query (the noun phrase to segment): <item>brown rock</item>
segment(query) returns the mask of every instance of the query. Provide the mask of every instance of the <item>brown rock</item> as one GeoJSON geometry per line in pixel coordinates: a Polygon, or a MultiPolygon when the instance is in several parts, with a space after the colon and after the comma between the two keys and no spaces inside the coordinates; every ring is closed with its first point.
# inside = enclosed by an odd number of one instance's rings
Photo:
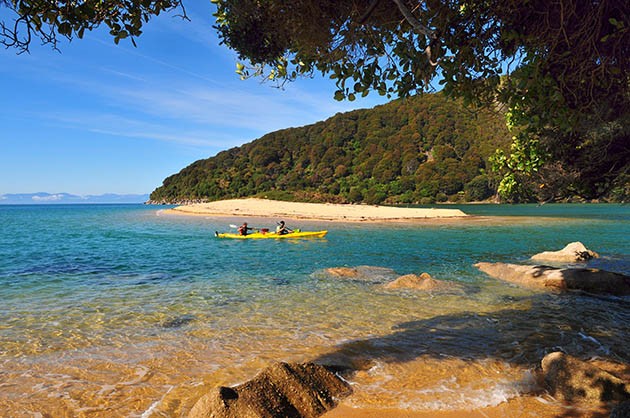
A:
{"type": "Polygon", "coordinates": [[[529,288],[560,291],[577,290],[598,294],[630,295],[630,277],[622,274],[595,269],[577,268],[557,268],[539,265],[535,266],[503,263],[493,263],[481,262],[474,265],[480,270],[493,277],[529,288]]]}
{"type": "Polygon", "coordinates": [[[460,288],[456,283],[439,280],[433,278],[427,273],[425,272],[420,275],[411,274],[400,276],[395,280],[384,285],[383,287],[387,289],[399,289],[403,288],[420,290],[425,291],[441,291],[457,289],[458,291],[460,288]]]}
{"type": "Polygon", "coordinates": [[[557,251],[548,251],[537,254],[531,257],[531,260],[557,262],[582,262],[587,261],[593,258],[599,258],[598,254],[588,249],[580,242],[571,242],[561,250],[557,251]]]}
{"type": "Polygon", "coordinates": [[[325,269],[324,273],[329,276],[339,278],[377,282],[382,282],[391,279],[397,275],[393,270],[388,268],[375,266],[358,266],[356,267],[333,267],[325,269]]]}
{"type": "Polygon", "coordinates": [[[262,371],[254,379],[235,387],[220,387],[200,398],[189,413],[189,418],[273,418],[277,417],[314,418],[335,407],[338,399],[349,395],[353,389],[347,383],[323,366],[312,363],[296,364],[276,363],[262,371]]]}
{"type": "Polygon", "coordinates": [[[552,395],[562,400],[570,403],[593,404],[612,401],[622,401],[630,399],[630,387],[624,381],[605,371],[586,362],[560,352],[553,352],[544,357],[541,363],[544,379],[552,395]]]}
{"type": "Polygon", "coordinates": [[[346,267],[332,267],[325,270],[329,275],[337,277],[346,277],[355,278],[359,276],[359,272],[356,268],[346,267]]]}

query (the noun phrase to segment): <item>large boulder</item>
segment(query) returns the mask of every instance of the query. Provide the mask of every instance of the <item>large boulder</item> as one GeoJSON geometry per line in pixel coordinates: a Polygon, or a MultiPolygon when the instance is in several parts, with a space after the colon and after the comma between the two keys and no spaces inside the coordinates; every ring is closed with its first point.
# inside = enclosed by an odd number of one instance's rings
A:
{"type": "Polygon", "coordinates": [[[352,391],[350,385],[324,366],[312,363],[299,364],[295,363],[290,364],[281,362],[272,365],[264,370],[251,380],[235,387],[219,387],[200,398],[190,411],[189,418],[273,418],[277,417],[310,418],[318,417],[336,406],[337,400],[349,395],[352,391]]]}
{"type": "Polygon", "coordinates": [[[541,363],[544,381],[553,396],[568,403],[588,404],[595,405],[605,402],[630,400],[630,386],[621,379],[593,365],[561,352],[554,352],[545,356],[541,363]]]}
{"type": "Polygon", "coordinates": [[[554,251],[547,251],[536,254],[531,257],[532,260],[554,262],[567,263],[582,262],[587,261],[593,258],[599,258],[598,254],[588,249],[580,242],[572,242],[565,246],[562,250],[554,251]]]}
{"type": "Polygon", "coordinates": [[[522,265],[503,263],[495,263],[481,262],[474,265],[481,271],[495,278],[526,287],[535,289],[560,291],[577,290],[595,294],[630,295],[630,277],[622,274],[595,269],[577,268],[557,268],[540,265],[522,265]]]}
{"type": "Polygon", "coordinates": [[[434,291],[444,291],[461,290],[461,286],[456,283],[435,279],[425,272],[424,271],[421,275],[411,274],[404,275],[399,277],[393,281],[385,284],[382,288],[389,289],[410,289],[433,292],[434,291]]]}

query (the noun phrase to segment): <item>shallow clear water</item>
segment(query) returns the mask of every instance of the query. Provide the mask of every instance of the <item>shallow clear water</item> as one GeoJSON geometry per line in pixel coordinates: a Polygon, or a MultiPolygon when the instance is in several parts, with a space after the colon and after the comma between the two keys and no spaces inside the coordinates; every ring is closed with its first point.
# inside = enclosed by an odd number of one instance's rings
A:
{"type": "MultiPolygon", "coordinates": [[[[357,407],[372,404],[411,410],[497,404],[533,386],[529,373],[544,354],[559,348],[582,357],[600,356],[630,361],[626,335],[630,335],[630,304],[627,298],[540,294],[492,280],[471,266],[478,261],[526,262],[536,252],[559,249],[576,240],[602,255],[588,266],[630,274],[630,207],[622,205],[474,205],[457,207],[480,217],[463,223],[441,222],[377,224],[350,224],[296,221],[287,224],[304,230],[329,229],[326,239],[298,240],[217,240],[213,234],[242,219],[166,215],[160,207],[137,205],[53,205],[45,206],[0,206],[0,410],[11,411],[9,416],[31,416],[37,412],[56,415],[123,416],[181,416],[203,392],[219,384],[235,384],[249,378],[271,361],[285,360],[348,364],[363,370],[355,376],[355,393],[349,402],[357,407]],[[402,274],[423,272],[461,285],[459,291],[439,294],[384,290],[380,285],[402,274]],[[372,266],[390,269],[367,269],[363,280],[344,280],[325,274],[326,267],[372,266]],[[485,379],[468,381],[487,372],[485,379]]],[[[277,219],[251,220],[254,227],[273,227],[277,219]]]]}

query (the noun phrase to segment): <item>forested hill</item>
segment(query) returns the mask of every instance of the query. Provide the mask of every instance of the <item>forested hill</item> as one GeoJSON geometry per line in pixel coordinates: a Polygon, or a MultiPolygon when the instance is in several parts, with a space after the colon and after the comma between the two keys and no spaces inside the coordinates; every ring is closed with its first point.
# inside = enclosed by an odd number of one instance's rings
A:
{"type": "Polygon", "coordinates": [[[371,109],[358,110],[336,115],[325,121],[302,127],[286,129],[270,133],[250,143],[218,153],[215,157],[199,160],[166,179],[150,196],[152,203],[177,203],[187,201],[215,200],[256,195],[285,200],[381,203],[391,204],[422,203],[451,200],[482,200],[494,195],[488,158],[499,147],[506,147],[510,140],[502,114],[487,112],[473,112],[439,94],[394,101],[371,109]]]}

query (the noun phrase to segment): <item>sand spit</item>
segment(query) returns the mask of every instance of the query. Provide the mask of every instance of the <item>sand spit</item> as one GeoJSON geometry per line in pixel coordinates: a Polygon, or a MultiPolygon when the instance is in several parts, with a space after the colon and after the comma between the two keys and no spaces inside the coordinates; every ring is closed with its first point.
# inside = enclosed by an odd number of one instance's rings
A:
{"type": "Polygon", "coordinates": [[[459,209],[408,208],[366,205],[306,203],[288,202],[253,198],[235,199],[179,206],[166,211],[170,213],[193,215],[243,217],[266,217],[353,222],[407,221],[416,220],[442,218],[463,218],[469,216],[459,209]]]}

